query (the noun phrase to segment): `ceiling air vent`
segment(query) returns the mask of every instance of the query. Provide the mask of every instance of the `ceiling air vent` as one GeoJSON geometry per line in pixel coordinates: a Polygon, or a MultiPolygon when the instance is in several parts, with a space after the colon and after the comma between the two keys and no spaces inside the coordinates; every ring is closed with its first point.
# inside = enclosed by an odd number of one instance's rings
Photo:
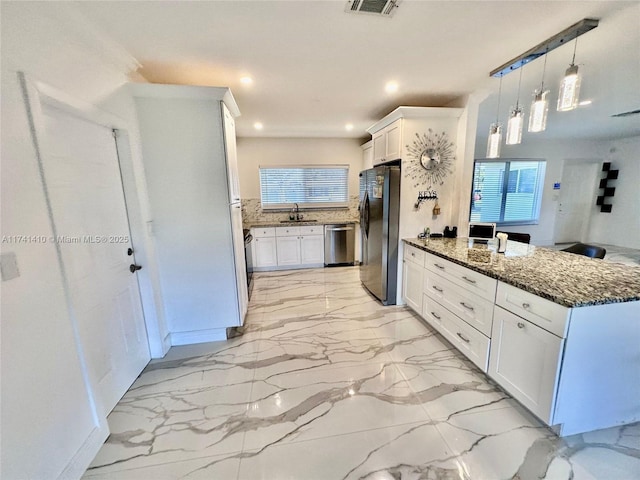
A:
{"type": "Polygon", "coordinates": [[[382,15],[388,17],[392,16],[401,0],[348,0],[345,11],[353,13],[362,13],[382,15]]]}

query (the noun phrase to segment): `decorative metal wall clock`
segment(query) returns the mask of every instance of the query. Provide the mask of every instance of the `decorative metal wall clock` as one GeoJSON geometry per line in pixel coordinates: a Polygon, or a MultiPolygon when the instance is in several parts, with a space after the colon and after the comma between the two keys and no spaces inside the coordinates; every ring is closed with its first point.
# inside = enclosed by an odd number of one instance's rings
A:
{"type": "Polygon", "coordinates": [[[442,185],[445,179],[452,171],[455,159],[454,150],[454,145],[449,139],[446,132],[438,133],[434,133],[432,129],[428,129],[428,134],[415,134],[416,138],[411,145],[406,145],[410,162],[409,166],[405,169],[405,177],[410,177],[414,183],[414,187],[418,187],[426,185],[430,188],[435,185],[442,185]]]}

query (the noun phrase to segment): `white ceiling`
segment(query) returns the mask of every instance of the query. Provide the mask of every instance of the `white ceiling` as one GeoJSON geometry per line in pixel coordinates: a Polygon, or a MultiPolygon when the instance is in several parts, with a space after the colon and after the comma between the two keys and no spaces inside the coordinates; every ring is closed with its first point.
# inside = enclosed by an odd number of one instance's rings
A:
{"type": "MultiPolygon", "coordinates": [[[[584,73],[582,98],[593,99],[593,105],[560,114],[550,111],[548,136],[612,137],[640,135],[640,115],[617,120],[609,115],[640,108],[640,2],[608,1],[431,1],[403,0],[392,18],[345,13],[346,1],[322,1],[78,2],[74,6],[96,27],[124,47],[141,63],[140,73],[150,82],[231,87],[243,115],[237,121],[239,136],[366,137],[365,129],[399,105],[430,106],[461,105],[471,92],[497,92],[498,80],[488,77],[488,72],[583,18],[589,17],[602,19],[598,28],[579,38],[576,61],[584,73]],[[383,88],[390,79],[399,83],[399,92],[390,96],[383,88]],[[239,78],[248,74],[255,80],[251,86],[241,85],[239,78]],[[252,124],[262,122],[265,129],[258,133],[252,124]],[[347,123],[355,125],[352,132],[344,130],[347,123]]],[[[548,54],[546,83],[555,102],[560,77],[571,61],[572,47],[564,46],[548,54]]],[[[540,82],[543,59],[538,59],[524,68],[521,99],[528,105],[530,93],[540,82]]],[[[510,104],[515,102],[518,72],[504,76],[501,115],[503,122],[510,104]]],[[[495,119],[495,93],[482,105],[479,126],[495,119]]]]}

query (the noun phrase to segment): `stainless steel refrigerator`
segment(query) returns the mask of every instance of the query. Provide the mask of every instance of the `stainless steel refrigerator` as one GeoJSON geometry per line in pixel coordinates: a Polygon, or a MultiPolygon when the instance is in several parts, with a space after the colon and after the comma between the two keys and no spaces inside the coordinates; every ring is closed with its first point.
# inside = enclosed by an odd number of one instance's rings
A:
{"type": "Polygon", "coordinates": [[[400,194],[400,166],[381,166],[360,172],[360,200],[361,250],[360,279],[365,288],[385,305],[396,305],[397,283],[398,241],[400,194]]]}

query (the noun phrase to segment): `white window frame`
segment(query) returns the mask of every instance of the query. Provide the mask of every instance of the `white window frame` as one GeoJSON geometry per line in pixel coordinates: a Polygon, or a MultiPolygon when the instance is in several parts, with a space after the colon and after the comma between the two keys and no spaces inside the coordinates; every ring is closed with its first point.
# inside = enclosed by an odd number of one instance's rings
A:
{"type": "Polygon", "coordinates": [[[259,166],[259,177],[261,204],[263,210],[290,210],[295,202],[297,203],[300,209],[329,209],[348,208],[349,204],[349,164],[328,164],[312,165],[263,165],[259,166]],[[302,169],[342,169],[346,171],[344,189],[345,187],[345,201],[337,202],[308,202],[291,200],[283,203],[264,203],[264,189],[262,172],[266,170],[275,170],[277,169],[289,169],[293,170],[302,169]]]}
{"type": "MultiPolygon", "coordinates": [[[[541,206],[544,188],[544,183],[546,171],[546,159],[536,158],[498,158],[492,159],[486,158],[474,159],[471,188],[469,221],[480,222],[491,222],[499,226],[535,225],[539,224],[541,206]],[[541,169],[538,170],[539,181],[537,182],[533,208],[535,214],[534,218],[518,221],[503,221],[492,219],[472,219],[474,199],[475,176],[476,166],[477,163],[519,163],[522,162],[537,162],[541,164],[541,169]]],[[[503,216],[506,202],[506,195],[509,193],[507,189],[508,183],[508,175],[505,175],[503,180],[502,203],[501,211],[503,216]]]]}

